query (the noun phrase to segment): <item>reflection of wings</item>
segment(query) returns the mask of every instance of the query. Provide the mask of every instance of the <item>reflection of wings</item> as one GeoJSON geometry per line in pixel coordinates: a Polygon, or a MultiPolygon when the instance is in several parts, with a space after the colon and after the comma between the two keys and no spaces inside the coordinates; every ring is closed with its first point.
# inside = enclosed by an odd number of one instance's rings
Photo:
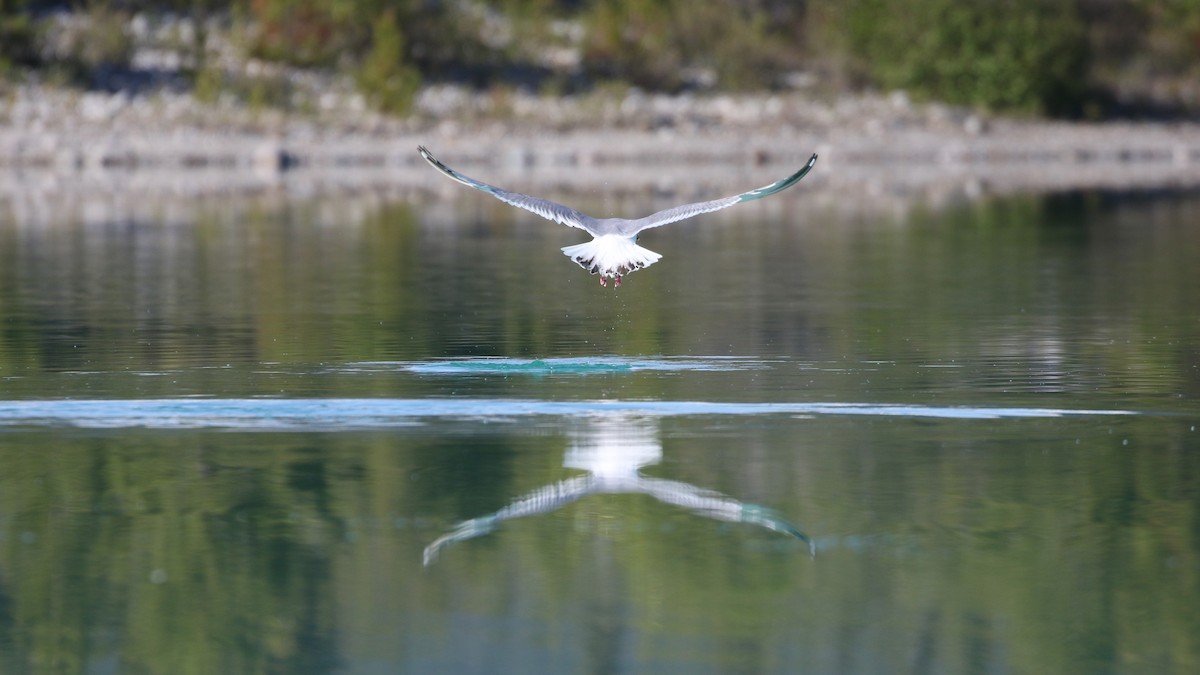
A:
{"type": "Polygon", "coordinates": [[[815,557],[815,548],[809,537],[771,510],[755,504],[747,504],[712,491],[703,489],[683,482],[639,476],[617,480],[601,479],[590,475],[562,481],[539,489],[515,500],[512,504],[489,515],[464,521],[453,531],[439,538],[425,548],[423,560],[426,567],[436,561],[441,549],[458,542],[487,534],[495,530],[505,520],[553,511],[592,493],[645,493],[665,503],[680,507],[706,517],[729,522],[755,524],[774,531],[791,535],[806,543],[815,557]]]}
{"type": "Polygon", "coordinates": [[[640,490],[663,502],[678,506],[707,517],[723,521],[756,524],[771,530],[794,536],[807,544],[811,555],[815,555],[815,548],[810,538],[770,509],[758,505],[744,503],[715,492],[677,481],[642,477],[639,481],[640,490]]]}
{"type": "Polygon", "coordinates": [[[439,538],[425,548],[423,559],[426,566],[435,562],[441,549],[452,544],[489,533],[505,520],[552,511],[562,507],[594,491],[595,479],[590,476],[583,476],[540,488],[516,500],[508,506],[490,515],[472,519],[460,523],[454,531],[439,538]]]}

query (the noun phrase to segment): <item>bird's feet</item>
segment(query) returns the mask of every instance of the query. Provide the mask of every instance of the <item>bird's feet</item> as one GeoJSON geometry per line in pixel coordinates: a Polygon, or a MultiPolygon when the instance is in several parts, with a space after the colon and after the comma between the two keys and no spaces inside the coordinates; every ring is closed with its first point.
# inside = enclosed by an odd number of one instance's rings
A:
{"type": "Polygon", "coordinates": [[[601,275],[599,279],[599,282],[600,286],[605,287],[607,286],[607,280],[606,276],[602,275],[601,275]]]}
{"type": "Polygon", "coordinates": [[[622,279],[621,275],[616,275],[614,278],[614,288],[618,288],[620,287],[622,283],[622,279]]]}

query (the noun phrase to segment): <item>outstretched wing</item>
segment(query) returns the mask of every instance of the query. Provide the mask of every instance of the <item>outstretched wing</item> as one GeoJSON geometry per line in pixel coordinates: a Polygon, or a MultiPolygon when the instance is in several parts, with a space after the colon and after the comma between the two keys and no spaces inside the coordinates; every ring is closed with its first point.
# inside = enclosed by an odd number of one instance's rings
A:
{"type": "Polygon", "coordinates": [[[808,545],[810,554],[815,556],[815,547],[809,536],[785,520],[772,510],[759,505],[745,503],[708,490],[677,481],[639,476],[637,485],[640,490],[665,503],[673,504],[701,515],[718,520],[753,524],[796,537],[808,545]]]}
{"type": "Polygon", "coordinates": [[[543,487],[516,500],[509,505],[489,515],[471,519],[459,523],[455,530],[439,538],[426,547],[423,554],[424,565],[428,566],[436,561],[441,550],[455,543],[490,533],[496,529],[503,521],[515,518],[549,512],[562,507],[594,491],[596,487],[596,480],[590,476],[581,476],[543,487]]]}
{"type": "Polygon", "coordinates": [[[505,190],[471,178],[450,168],[432,156],[424,146],[418,146],[421,156],[436,169],[457,182],[487,193],[506,203],[532,212],[542,217],[561,224],[582,229],[596,235],[593,227],[595,219],[559,203],[505,190]]]}
{"type": "Polygon", "coordinates": [[[622,229],[621,235],[631,236],[642,230],[660,226],[702,214],[723,209],[744,202],[759,199],[779,192],[795,184],[811,171],[817,160],[817,154],[813,154],[807,164],[801,169],[788,177],[766,186],[734,196],[720,199],[683,205],[664,210],[647,217],[629,222],[628,226],[622,229]]]}

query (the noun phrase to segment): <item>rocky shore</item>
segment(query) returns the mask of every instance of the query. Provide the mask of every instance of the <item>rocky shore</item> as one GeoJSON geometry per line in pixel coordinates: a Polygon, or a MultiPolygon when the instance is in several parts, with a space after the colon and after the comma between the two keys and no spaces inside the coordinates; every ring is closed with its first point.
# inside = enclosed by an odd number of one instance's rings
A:
{"type": "Polygon", "coordinates": [[[668,191],[709,186],[729,188],[729,174],[766,181],[818,151],[822,170],[813,175],[833,199],[901,196],[934,199],[1024,191],[1084,188],[1131,189],[1200,186],[1200,124],[1138,123],[1089,124],[995,118],[934,104],[915,104],[902,94],[825,98],[798,92],[744,95],[649,95],[633,90],[558,97],[513,92],[490,93],[443,86],[424,89],[410,118],[397,120],[370,113],[350,92],[332,92],[324,109],[302,114],[252,109],[226,102],[202,105],[189,94],[162,89],[141,94],[90,92],[26,84],[0,91],[0,200],[22,200],[60,195],[196,195],[282,191],[309,193],[336,190],[422,191],[445,186],[420,160],[414,148],[423,143],[453,164],[514,186],[560,191],[668,191]]]}

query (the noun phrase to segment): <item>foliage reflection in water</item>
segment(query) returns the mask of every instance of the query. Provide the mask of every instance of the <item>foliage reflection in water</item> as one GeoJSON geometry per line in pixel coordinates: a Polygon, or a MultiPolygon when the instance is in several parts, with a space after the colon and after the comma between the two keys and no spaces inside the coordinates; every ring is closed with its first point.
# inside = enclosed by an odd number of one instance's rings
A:
{"type": "MultiPolygon", "coordinates": [[[[902,217],[843,215],[812,201],[816,193],[645,235],[675,254],[609,293],[559,259],[573,235],[480,200],[431,205],[333,200],[197,203],[128,215],[90,208],[60,219],[0,210],[0,672],[796,672],[799,663],[812,672],[1192,672],[1200,656],[1200,321],[1193,289],[1200,287],[1200,201],[1194,194],[1033,196],[908,211],[902,217]],[[421,564],[432,543],[549,486],[613,483],[598,463],[617,459],[627,486],[672,485],[668,500],[708,489],[719,504],[758,503],[804,527],[819,554],[812,560],[797,537],[703,516],[640,491],[584,497],[442,551],[436,565],[421,564]]],[[[653,211],[657,205],[595,202],[589,211],[653,211]]]]}

